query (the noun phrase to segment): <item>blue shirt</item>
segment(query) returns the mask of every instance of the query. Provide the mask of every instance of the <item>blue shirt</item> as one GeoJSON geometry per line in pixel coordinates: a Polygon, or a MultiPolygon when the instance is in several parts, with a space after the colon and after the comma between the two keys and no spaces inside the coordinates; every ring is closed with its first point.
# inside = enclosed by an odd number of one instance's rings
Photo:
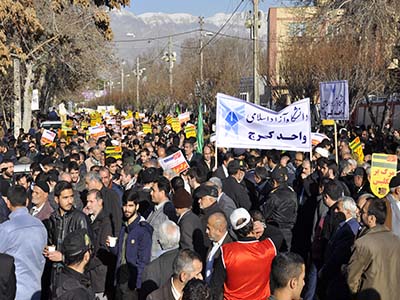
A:
{"type": "Polygon", "coordinates": [[[15,260],[16,276],[17,283],[16,300],[40,299],[41,285],[41,277],[44,269],[45,259],[42,254],[43,250],[47,243],[47,232],[42,222],[38,219],[30,215],[26,207],[15,209],[9,216],[9,220],[0,225],[0,252],[13,256],[15,260]]]}

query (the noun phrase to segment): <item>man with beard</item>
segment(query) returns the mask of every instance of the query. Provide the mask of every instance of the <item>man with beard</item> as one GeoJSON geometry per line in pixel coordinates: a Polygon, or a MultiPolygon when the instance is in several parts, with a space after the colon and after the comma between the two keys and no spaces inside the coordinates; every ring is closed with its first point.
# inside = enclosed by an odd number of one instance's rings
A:
{"type": "Polygon", "coordinates": [[[138,212],[139,206],[139,194],[134,190],[123,196],[123,212],[125,221],[121,229],[116,247],[110,247],[110,239],[107,240],[107,244],[110,248],[112,253],[117,256],[116,279],[117,284],[116,289],[116,300],[123,299],[138,299],[137,289],[141,289],[142,275],[145,265],[150,262],[153,229],[138,212]]]}
{"type": "Polygon", "coordinates": [[[49,219],[49,218],[53,212],[54,211],[50,204],[48,200],[49,188],[47,182],[41,181],[37,181],[34,186],[33,188],[32,197],[32,204],[34,205],[30,211],[31,215],[41,220],[42,221],[49,219]]]}
{"type": "MultiPolygon", "coordinates": [[[[48,225],[46,224],[48,235],[48,245],[52,245],[55,246],[56,251],[49,251],[49,247],[45,247],[43,254],[51,262],[53,262],[52,278],[52,282],[54,286],[58,272],[61,270],[62,266],[63,255],[61,251],[63,241],[66,235],[78,229],[90,229],[89,226],[90,222],[87,216],[79,210],[75,209],[73,205],[74,201],[73,190],[71,183],[64,181],[59,181],[54,189],[54,199],[58,206],[57,210],[53,212],[49,219],[48,225]]],[[[44,277],[50,275],[45,268],[44,277]]],[[[44,283],[51,278],[44,278],[44,283]]]]}
{"type": "Polygon", "coordinates": [[[10,159],[5,159],[1,162],[0,166],[1,172],[0,181],[5,182],[10,186],[12,185],[13,178],[14,174],[14,164],[12,160],[10,159]]]}

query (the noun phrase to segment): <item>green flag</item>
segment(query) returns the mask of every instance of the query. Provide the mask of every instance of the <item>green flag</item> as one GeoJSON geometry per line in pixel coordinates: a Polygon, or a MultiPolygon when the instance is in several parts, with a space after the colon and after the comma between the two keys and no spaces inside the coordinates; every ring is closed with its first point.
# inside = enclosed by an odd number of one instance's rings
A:
{"type": "Polygon", "coordinates": [[[180,107],[178,103],[175,108],[175,112],[179,115],[181,112],[180,111],[180,107]]]}
{"type": "Polygon", "coordinates": [[[203,150],[204,141],[203,134],[203,120],[202,107],[202,103],[201,100],[198,109],[197,131],[197,152],[201,154],[203,150]]]}

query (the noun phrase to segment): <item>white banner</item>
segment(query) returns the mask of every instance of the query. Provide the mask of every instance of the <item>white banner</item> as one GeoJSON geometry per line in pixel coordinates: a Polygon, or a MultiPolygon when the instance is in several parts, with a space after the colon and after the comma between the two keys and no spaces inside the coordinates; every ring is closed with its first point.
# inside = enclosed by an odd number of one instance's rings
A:
{"type": "Polygon", "coordinates": [[[160,165],[163,169],[164,170],[173,170],[176,175],[178,175],[189,168],[189,165],[182,153],[181,151],[177,151],[177,152],[164,158],[161,158],[158,160],[160,165]]]}
{"type": "Polygon", "coordinates": [[[296,102],[285,108],[281,112],[276,112],[254,104],[229,96],[222,94],[217,94],[216,142],[218,147],[244,148],[263,149],[271,149],[301,151],[311,152],[311,127],[310,102],[308,98],[296,102]]]}
{"type": "Polygon", "coordinates": [[[349,103],[348,80],[341,80],[343,81],[320,82],[320,111],[321,119],[326,120],[349,120],[349,103]]]}

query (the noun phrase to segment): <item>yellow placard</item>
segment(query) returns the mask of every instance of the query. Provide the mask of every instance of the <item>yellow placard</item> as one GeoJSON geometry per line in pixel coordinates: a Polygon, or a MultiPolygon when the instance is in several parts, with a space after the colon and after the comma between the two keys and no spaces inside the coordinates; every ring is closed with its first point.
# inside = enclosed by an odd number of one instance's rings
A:
{"type": "Polygon", "coordinates": [[[106,152],[106,158],[110,157],[114,157],[116,159],[122,159],[122,150],[121,146],[112,146],[110,147],[106,147],[105,154],[106,152]]]}
{"type": "Polygon", "coordinates": [[[151,124],[146,123],[142,125],[142,129],[145,134],[151,133],[152,131],[151,124]]]}
{"type": "Polygon", "coordinates": [[[187,139],[191,137],[196,137],[196,126],[191,124],[185,127],[185,135],[187,139]]]}
{"type": "Polygon", "coordinates": [[[335,125],[335,121],[333,120],[322,120],[322,125],[325,126],[333,126],[335,125]]]}
{"type": "Polygon", "coordinates": [[[172,118],[171,125],[173,131],[177,133],[179,133],[181,130],[181,125],[178,118],[172,118]]]}
{"type": "Polygon", "coordinates": [[[397,156],[395,155],[382,154],[374,153],[372,157],[371,176],[370,183],[371,190],[376,197],[382,198],[389,193],[389,183],[392,177],[396,176],[397,168],[397,156]]]}
{"type": "Polygon", "coordinates": [[[351,142],[350,142],[349,146],[353,153],[356,157],[358,163],[361,164],[364,162],[364,155],[360,139],[361,138],[357,137],[351,142]]]}

